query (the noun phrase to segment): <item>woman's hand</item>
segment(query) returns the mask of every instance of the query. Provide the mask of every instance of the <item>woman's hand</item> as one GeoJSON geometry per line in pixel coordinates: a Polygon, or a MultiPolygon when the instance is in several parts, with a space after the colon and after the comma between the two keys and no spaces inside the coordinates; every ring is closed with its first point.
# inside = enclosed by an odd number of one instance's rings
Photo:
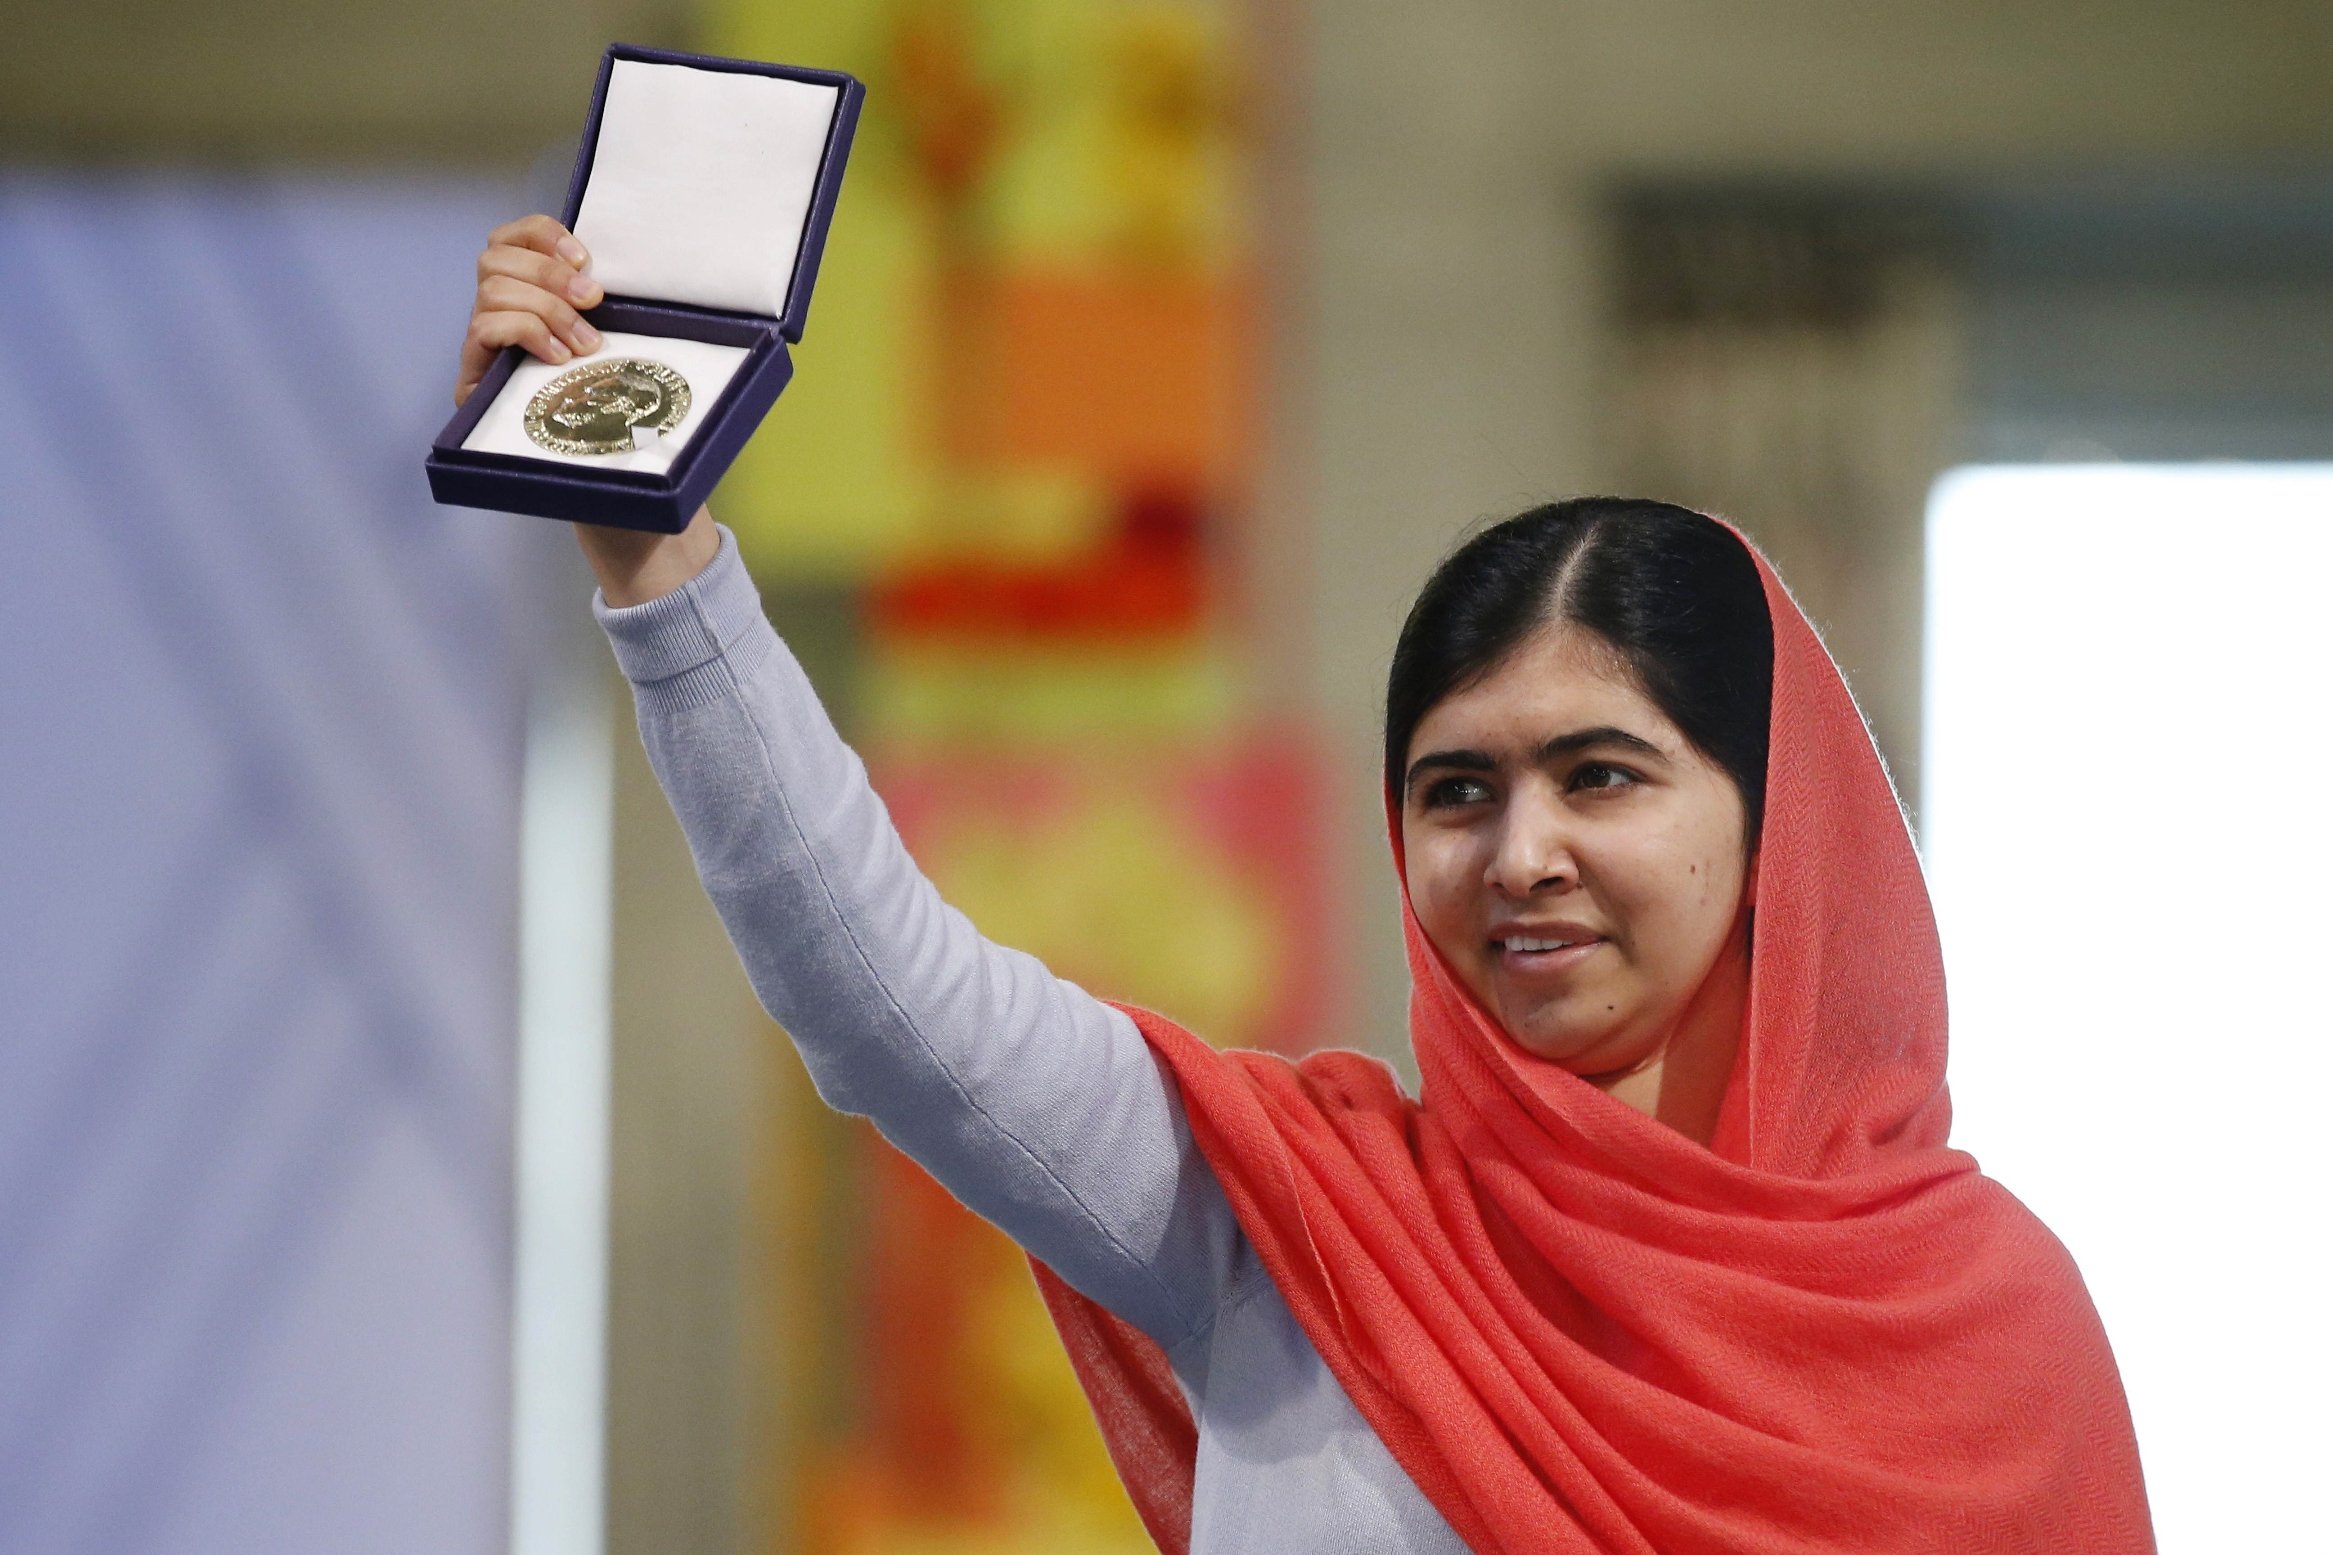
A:
{"type": "MultiPolygon", "coordinates": [[[[502,348],[517,346],[555,366],[599,349],[602,337],[578,312],[603,300],[603,288],[586,271],[590,257],[580,242],[554,217],[535,213],[494,229],[477,263],[478,282],[454,392],[457,405],[469,398],[502,348]]],[[[580,523],[572,526],[610,606],[641,604],[678,588],[702,571],[719,549],[709,510],[701,506],[684,532],[666,535],[580,523]]]]}
{"type": "Polygon", "coordinates": [[[602,301],[602,288],[585,270],[590,256],[557,219],[537,213],[495,228],[477,262],[478,281],[455,389],[456,405],[466,400],[502,348],[516,345],[555,365],[598,349],[601,336],[577,311],[602,301]]]}

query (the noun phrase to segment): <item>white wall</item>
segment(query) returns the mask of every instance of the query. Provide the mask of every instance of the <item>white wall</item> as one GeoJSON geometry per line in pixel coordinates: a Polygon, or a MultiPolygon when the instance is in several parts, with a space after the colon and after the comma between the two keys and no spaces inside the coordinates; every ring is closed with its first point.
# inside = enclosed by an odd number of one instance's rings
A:
{"type": "Polygon", "coordinates": [[[2333,1384],[2333,1340],[2321,1317],[2333,1260],[2324,1205],[2333,1188],[2318,1121],[2333,1080],[2333,1017],[2322,1001],[2323,946],[2333,937],[2333,814],[2322,801],[2333,741],[2321,715],[2333,654],[2322,629],[2322,579],[2333,570],[2333,466],[2200,464],[1968,467],[1940,481],[1929,516],[1928,821],[1924,858],[1939,920],[1950,998],[1954,1140],[2041,1216],[2077,1259],[2111,1339],[2129,1396],[2161,1548],[2169,1554],[2322,1546],[2319,1471],[2333,1444],[2320,1399],[2333,1384]]]}

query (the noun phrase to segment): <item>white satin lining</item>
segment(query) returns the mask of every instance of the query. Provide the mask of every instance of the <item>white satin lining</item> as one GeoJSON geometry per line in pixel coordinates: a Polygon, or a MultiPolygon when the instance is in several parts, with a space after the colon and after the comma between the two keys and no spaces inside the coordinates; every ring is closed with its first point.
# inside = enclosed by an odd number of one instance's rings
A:
{"type": "Polygon", "coordinates": [[[783,78],[622,59],[614,62],[590,172],[574,230],[591,255],[591,270],[610,294],[781,317],[839,95],[837,88],[783,78]]]}

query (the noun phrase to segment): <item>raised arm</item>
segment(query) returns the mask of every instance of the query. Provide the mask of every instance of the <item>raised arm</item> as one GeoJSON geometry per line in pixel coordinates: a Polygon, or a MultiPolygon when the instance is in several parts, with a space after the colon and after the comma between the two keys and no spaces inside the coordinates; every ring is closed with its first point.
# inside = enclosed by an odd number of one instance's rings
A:
{"type": "Polygon", "coordinates": [[[1092,1297],[1172,1349],[1207,1323],[1237,1242],[1236,1220],[1190,1134],[1173,1086],[1130,1020],[1019,952],[988,942],[916,869],[856,756],[838,736],[794,657],[771,626],[731,537],[699,514],[715,553],[703,571],[645,604],[594,607],[634,691],[641,737],[761,1002],[795,1039],[821,1097],[840,1110],[863,1115],[958,1197],[1092,1297]]]}
{"type": "MultiPolygon", "coordinates": [[[[1050,973],[1032,957],[988,942],[922,876],[794,659],[768,621],[732,540],[702,509],[678,536],[574,526],[601,587],[593,606],[634,689],[641,737],[759,999],[795,1040],[823,1099],[865,1117],[960,1198],[1090,1296],[1172,1349],[1207,1325],[1240,1239],[1235,1217],[1189,1133],[1176,1090],[1129,1019],[1050,973]]],[[[496,228],[478,262],[478,284],[454,394],[463,401],[501,350],[515,345],[548,362],[590,355],[602,342],[579,312],[601,300],[586,251],[556,219],[536,214],[496,228]]]]}

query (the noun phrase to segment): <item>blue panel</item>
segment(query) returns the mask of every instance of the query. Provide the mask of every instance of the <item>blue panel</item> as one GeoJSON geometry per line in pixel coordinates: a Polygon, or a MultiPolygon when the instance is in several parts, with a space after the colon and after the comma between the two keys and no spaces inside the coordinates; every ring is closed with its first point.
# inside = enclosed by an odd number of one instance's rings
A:
{"type": "Polygon", "coordinates": [[[523,199],[510,185],[18,177],[0,178],[0,354],[12,386],[0,425],[0,513],[7,538],[0,658],[0,1350],[0,1550],[32,1552],[490,1551],[505,1541],[517,805],[526,681],[560,535],[538,524],[433,505],[413,456],[445,414],[479,246],[523,199]]]}

